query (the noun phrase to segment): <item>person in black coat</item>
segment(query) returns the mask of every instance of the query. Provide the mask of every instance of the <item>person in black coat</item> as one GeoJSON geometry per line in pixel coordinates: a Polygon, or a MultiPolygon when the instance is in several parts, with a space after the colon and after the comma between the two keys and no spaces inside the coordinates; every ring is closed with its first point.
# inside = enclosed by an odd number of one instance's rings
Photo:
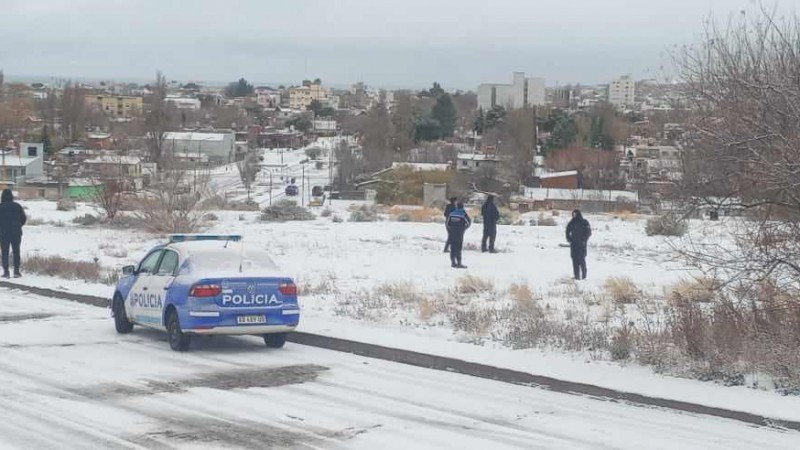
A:
{"type": "Polygon", "coordinates": [[[471,225],[471,220],[464,208],[463,204],[459,203],[453,211],[449,214],[446,224],[448,232],[448,240],[450,247],[450,252],[451,266],[454,268],[467,268],[462,263],[462,255],[463,241],[465,232],[471,225]]]}
{"type": "MultiPolygon", "coordinates": [[[[457,198],[452,196],[449,200],[449,204],[445,207],[444,212],[445,223],[452,212],[456,209],[457,204],[456,206],[457,198]]],[[[444,253],[449,253],[450,249],[449,237],[444,248],[444,253]]]]}
{"type": "Polygon", "coordinates": [[[20,251],[22,232],[22,228],[25,224],[27,219],[24,210],[19,204],[14,201],[13,194],[10,189],[5,189],[0,196],[0,249],[2,253],[3,278],[10,278],[9,267],[9,254],[11,249],[13,252],[14,277],[21,277],[20,268],[21,258],[20,251]]]}
{"type": "Polygon", "coordinates": [[[572,220],[567,224],[566,234],[566,238],[570,245],[570,255],[572,260],[574,277],[577,280],[586,278],[587,273],[586,260],[588,240],[592,235],[590,224],[582,215],[581,210],[574,210],[572,214],[572,220]]]}
{"type": "Polygon", "coordinates": [[[495,242],[497,234],[497,223],[501,217],[498,209],[494,203],[494,196],[489,195],[482,207],[481,211],[483,222],[483,235],[481,247],[483,253],[487,251],[487,240],[488,242],[488,251],[491,253],[496,253],[495,246],[495,242]]]}

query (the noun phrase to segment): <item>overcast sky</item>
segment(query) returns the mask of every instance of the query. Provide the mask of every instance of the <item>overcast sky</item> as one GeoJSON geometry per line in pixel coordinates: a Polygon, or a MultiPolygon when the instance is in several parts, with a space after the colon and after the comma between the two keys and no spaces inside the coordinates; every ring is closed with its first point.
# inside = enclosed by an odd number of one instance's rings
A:
{"type": "MultiPolygon", "coordinates": [[[[170,80],[227,81],[243,76],[254,82],[296,83],[305,78],[321,77],[326,84],[347,85],[359,80],[382,87],[422,87],[437,79],[446,88],[475,89],[480,82],[507,82],[514,70],[547,78],[547,85],[605,82],[624,73],[640,78],[656,78],[669,63],[668,53],[674,45],[694,42],[710,14],[724,19],[753,4],[751,0],[193,0],[0,0],[0,68],[9,76],[47,76],[122,79],[150,79],[161,69],[170,80]]],[[[800,0],[780,0],[778,9],[793,13],[800,0]]]]}

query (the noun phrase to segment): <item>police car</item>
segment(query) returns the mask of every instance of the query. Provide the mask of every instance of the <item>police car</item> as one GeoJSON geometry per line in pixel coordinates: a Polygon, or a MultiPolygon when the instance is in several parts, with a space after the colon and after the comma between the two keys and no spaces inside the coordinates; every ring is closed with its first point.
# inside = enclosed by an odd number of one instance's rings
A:
{"type": "Polygon", "coordinates": [[[150,250],[137,266],[124,266],[122,277],[116,287],[110,305],[117,333],[131,333],[135,324],[167,331],[171,349],[178,351],[188,351],[192,335],[208,334],[245,335],[263,335],[267,347],[280,348],[285,344],[287,334],[297,327],[300,315],[297,299],[297,288],[291,277],[277,272],[277,267],[265,252],[244,248],[241,235],[184,235],[169,235],[169,241],[150,250]]]}

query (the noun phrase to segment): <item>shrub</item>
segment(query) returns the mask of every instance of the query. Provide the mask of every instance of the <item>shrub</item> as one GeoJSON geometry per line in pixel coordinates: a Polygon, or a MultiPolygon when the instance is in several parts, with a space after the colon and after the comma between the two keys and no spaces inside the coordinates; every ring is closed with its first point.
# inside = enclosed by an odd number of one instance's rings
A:
{"type": "Polygon", "coordinates": [[[37,274],[68,279],[75,279],[90,282],[102,282],[103,278],[100,265],[96,262],[75,261],[59,256],[43,256],[34,254],[29,256],[23,261],[25,270],[37,274]]]}
{"type": "Polygon", "coordinates": [[[64,198],[57,201],[57,210],[60,211],[72,211],[76,209],[76,205],[74,201],[68,198],[64,198]]]}
{"type": "Polygon", "coordinates": [[[629,277],[609,277],[605,283],[605,289],[607,293],[614,302],[618,304],[629,304],[633,303],[641,296],[641,292],[629,277]]]}
{"type": "Polygon", "coordinates": [[[84,215],[73,218],[72,222],[75,224],[85,226],[91,226],[100,223],[100,218],[96,216],[89,214],[84,215]]]}
{"type": "Polygon", "coordinates": [[[26,222],[26,226],[37,226],[44,225],[46,222],[42,219],[29,217],[26,222]]]}
{"type": "Polygon", "coordinates": [[[512,284],[509,289],[508,293],[512,300],[519,306],[523,308],[531,308],[536,302],[536,296],[526,282],[522,284],[512,284]]]}
{"type": "Polygon", "coordinates": [[[335,223],[343,223],[344,221],[340,216],[336,215],[335,214],[332,218],[332,222],[335,223]]]}
{"type": "Polygon", "coordinates": [[[478,294],[491,291],[495,288],[493,282],[490,280],[471,275],[467,275],[458,280],[456,286],[456,292],[463,294],[478,294]]]}
{"type": "Polygon", "coordinates": [[[716,295],[715,291],[719,284],[712,279],[704,278],[696,278],[691,280],[682,280],[673,287],[669,296],[670,300],[674,302],[679,302],[685,300],[702,303],[709,303],[714,301],[716,295]]]}
{"type": "Polygon", "coordinates": [[[411,222],[412,218],[411,214],[407,213],[402,213],[397,216],[396,220],[399,222],[411,222]]]}
{"type": "Polygon", "coordinates": [[[633,329],[630,324],[627,324],[622,327],[615,330],[611,340],[610,348],[609,349],[612,360],[618,361],[621,360],[626,360],[631,356],[633,345],[633,338],[632,340],[633,329]]]}
{"type": "Polygon", "coordinates": [[[649,236],[653,236],[657,235],[664,236],[684,236],[688,230],[688,224],[684,221],[671,214],[667,214],[660,217],[653,217],[647,220],[645,232],[649,236]]]}
{"type": "Polygon", "coordinates": [[[212,213],[206,213],[203,217],[204,220],[209,221],[217,221],[220,219],[219,218],[216,214],[212,213]]]}
{"type": "Polygon", "coordinates": [[[356,210],[351,212],[349,220],[351,222],[374,222],[378,221],[378,214],[377,207],[373,205],[363,205],[356,210]]]}
{"type": "Polygon", "coordinates": [[[283,199],[264,209],[261,216],[261,220],[269,222],[301,221],[314,220],[316,216],[308,210],[308,209],[298,205],[295,201],[291,200],[283,199]]]}
{"type": "Polygon", "coordinates": [[[333,212],[330,208],[326,207],[321,211],[320,216],[326,218],[332,216],[333,212]]]}
{"type": "Polygon", "coordinates": [[[548,217],[546,216],[542,213],[540,213],[537,220],[537,225],[540,226],[556,226],[558,225],[556,221],[553,217],[548,217]]]}

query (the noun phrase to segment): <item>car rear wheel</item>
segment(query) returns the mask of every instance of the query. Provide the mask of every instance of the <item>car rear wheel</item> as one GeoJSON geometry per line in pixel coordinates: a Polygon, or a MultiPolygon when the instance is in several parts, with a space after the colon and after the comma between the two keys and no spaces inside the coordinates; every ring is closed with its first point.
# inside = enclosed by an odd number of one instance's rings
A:
{"type": "Polygon", "coordinates": [[[191,336],[184,333],[181,329],[177,312],[173,310],[169,315],[167,322],[167,328],[169,343],[172,350],[177,351],[187,351],[189,348],[191,336]]]}
{"type": "Polygon", "coordinates": [[[133,323],[128,318],[126,313],[124,301],[121,296],[117,295],[113,298],[112,309],[116,331],[120,334],[126,334],[131,332],[133,328],[133,323]]]}
{"type": "Polygon", "coordinates": [[[286,341],[287,335],[286,333],[276,333],[274,334],[268,334],[264,335],[264,340],[267,347],[272,348],[281,348],[285,345],[286,341]]]}

